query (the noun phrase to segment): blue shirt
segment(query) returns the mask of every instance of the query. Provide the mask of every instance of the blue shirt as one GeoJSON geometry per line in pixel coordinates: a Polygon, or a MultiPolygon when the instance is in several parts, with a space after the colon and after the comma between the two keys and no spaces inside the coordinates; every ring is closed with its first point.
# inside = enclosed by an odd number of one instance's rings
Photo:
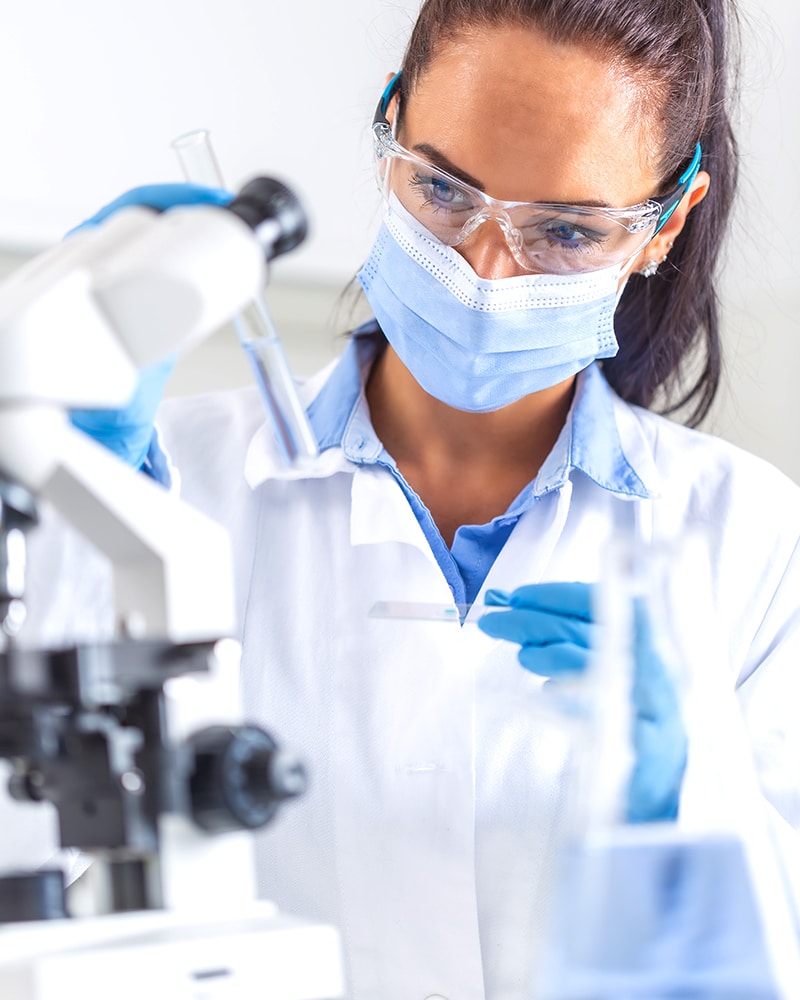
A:
{"type": "Polygon", "coordinates": [[[547,494],[563,486],[571,471],[576,468],[604,488],[623,495],[646,497],[650,494],[623,454],[613,413],[613,395],[598,365],[591,365],[579,378],[575,398],[565,425],[555,445],[536,477],[518,494],[505,512],[485,524],[458,527],[452,545],[448,548],[431,515],[381,443],[372,425],[364,389],[372,365],[386,343],[374,320],[356,330],[331,375],[307,410],[321,450],[340,446],[350,462],[382,465],[391,472],[406,496],[458,604],[473,603],[486,576],[521,515],[547,494]]]}

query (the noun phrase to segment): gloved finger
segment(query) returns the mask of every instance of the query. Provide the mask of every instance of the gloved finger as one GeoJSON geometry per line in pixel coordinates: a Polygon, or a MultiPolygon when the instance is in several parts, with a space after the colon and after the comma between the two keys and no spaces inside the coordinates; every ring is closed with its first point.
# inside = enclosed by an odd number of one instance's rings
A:
{"type": "Polygon", "coordinates": [[[227,205],[235,195],[224,189],[185,182],[179,183],[144,185],[129,190],[98,210],[95,214],[67,233],[69,236],[85,228],[97,225],[121,209],[134,206],[144,206],[160,211],[179,206],[202,204],[227,205]]]}
{"type": "Polygon", "coordinates": [[[581,673],[586,669],[591,653],[588,649],[568,642],[564,643],[553,643],[545,646],[533,645],[526,645],[521,648],[518,654],[518,660],[525,669],[537,675],[550,678],[569,673],[581,673]]]}
{"type": "Polygon", "coordinates": [[[494,588],[487,590],[484,597],[484,603],[488,606],[501,606],[506,607],[510,605],[511,592],[494,588]]]}
{"type": "Polygon", "coordinates": [[[634,659],[635,665],[632,698],[639,717],[654,720],[658,720],[673,716],[679,717],[679,705],[676,689],[662,658],[655,647],[651,622],[645,603],[640,599],[635,599],[633,608],[634,644],[634,659]]]}
{"type": "Polygon", "coordinates": [[[638,718],[634,726],[633,739],[636,761],[628,788],[627,811],[629,822],[655,822],[676,819],[678,812],[680,794],[687,756],[687,740],[679,716],[673,715],[659,722],[638,718]]]}
{"type": "Polygon", "coordinates": [[[594,586],[583,582],[570,582],[561,581],[522,586],[509,593],[507,603],[512,607],[535,608],[588,622],[593,620],[592,602],[594,586]]]}
{"type": "Polygon", "coordinates": [[[655,720],[679,713],[678,697],[673,683],[660,657],[651,655],[648,659],[637,656],[634,675],[632,698],[638,717],[655,720]]]}
{"type": "Polygon", "coordinates": [[[596,626],[591,623],[569,617],[564,617],[556,613],[527,607],[484,614],[478,621],[479,627],[488,635],[525,645],[549,645],[555,643],[572,643],[585,648],[592,648],[596,626]]]}
{"type": "Polygon", "coordinates": [[[664,767],[670,771],[681,771],[686,762],[687,740],[681,717],[677,714],[671,714],[657,721],[638,717],[634,723],[632,740],[637,759],[652,760],[658,759],[664,762],[664,767]]]}

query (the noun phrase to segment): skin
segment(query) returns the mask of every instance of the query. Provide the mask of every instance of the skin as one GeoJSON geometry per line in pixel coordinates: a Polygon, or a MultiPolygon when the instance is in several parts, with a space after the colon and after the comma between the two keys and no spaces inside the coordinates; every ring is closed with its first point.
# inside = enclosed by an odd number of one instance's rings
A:
{"type": "MultiPolygon", "coordinates": [[[[587,203],[620,207],[636,204],[659,192],[657,119],[643,112],[642,91],[634,78],[596,52],[581,47],[557,45],[527,27],[480,29],[443,45],[405,103],[401,143],[429,160],[431,147],[457,169],[472,176],[489,195],[504,200],[587,203]]],[[[448,547],[460,525],[485,523],[504,512],[523,487],[534,478],[565,422],[574,391],[575,377],[495,411],[477,414],[452,409],[425,392],[389,346],[375,365],[366,389],[374,428],[410,485],[426,504],[448,547]]],[[[499,279],[528,273],[516,263],[496,222],[489,220],[456,248],[481,277],[499,279]]],[[[690,211],[706,194],[710,176],[702,171],[665,226],[630,264],[630,272],[641,270],[650,260],[664,259],[690,211]]]]}

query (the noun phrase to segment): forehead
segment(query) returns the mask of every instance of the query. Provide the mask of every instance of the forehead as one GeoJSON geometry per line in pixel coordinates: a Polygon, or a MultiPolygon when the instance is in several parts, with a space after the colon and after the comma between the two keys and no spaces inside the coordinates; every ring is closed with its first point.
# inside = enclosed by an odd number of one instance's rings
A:
{"type": "Polygon", "coordinates": [[[620,64],[594,49],[555,43],[528,27],[480,28],[440,45],[435,56],[415,83],[403,109],[402,141],[407,145],[432,145],[452,163],[481,181],[486,192],[501,199],[564,202],[587,201],[623,206],[639,202],[656,191],[658,184],[655,168],[658,159],[653,137],[659,130],[643,83],[620,64]]]}

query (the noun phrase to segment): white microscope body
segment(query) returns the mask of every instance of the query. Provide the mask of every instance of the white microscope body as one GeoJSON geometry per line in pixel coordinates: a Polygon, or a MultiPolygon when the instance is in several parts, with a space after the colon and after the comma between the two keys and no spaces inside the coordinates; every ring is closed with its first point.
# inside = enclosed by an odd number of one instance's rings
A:
{"type": "MultiPolygon", "coordinates": [[[[235,677],[237,666],[231,558],[224,530],[74,428],[67,417],[70,408],[120,408],[133,393],[138,369],[186,348],[213,332],[261,290],[278,231],[268,218],[256,227],[233,210],[197,205],[157,215],[145,208],[126,209],[30,262],[0,285],[0,478],[50,506],[111,561],[116,637],[108,647],[68,650],[66,668],[47,653],[33,655],[8,644],[0,675],[0,755],[12,759],[22,785],[47,787],[61,815],[61,835],[93,836],[70,800],[88,793],[81,773],[70,773],[68,793],[54,787],[75,762],[61,757],[28,767],[4,747],[4,724],[13,737],[17,720],[3,706],[18,698],[26,724],[44,704],[60,726],[64,700],[75,696],[80,724],[67,730],[65,740],[111,730],[108,753],[100,758],[108,784],[99,806],[113,802],[114,828],[125,825],[125,837],[87,850],[100,879],[134,870],[135,891],[115,889],[124,905],[105,915],[0,924],[0,995],[5,1000],[163,996],[174,998],[270,997],[279,1000],[327,1000],[344,995],[336,930],[277,913],[272,903],[254,901],[251,830],[276,809],[263,787],[227,808],[226,791],[195,789],[201,759],[224,757],[230,733],[240,736],[235,677]],[[140,762],[155,749],[159,752],[148,775],[140,762]],[[206,726],[204,743],[190,743],[199,726],[206,726]],[[146,729],[154,715],[158,720],[155,736],[146,729]],[[161,775],[167,764],[176,771],[168,780],[161,775]]],[[[300,773],[265,735],[244,728],[237,760],[289,783],[277,799],[290,796],[300,773]]],[[[22,605],[22,594],[5,594],[9,620],[22,605]]],[[[5,531],[8,552],[17,546],[19,531],[5,531]]]]}

